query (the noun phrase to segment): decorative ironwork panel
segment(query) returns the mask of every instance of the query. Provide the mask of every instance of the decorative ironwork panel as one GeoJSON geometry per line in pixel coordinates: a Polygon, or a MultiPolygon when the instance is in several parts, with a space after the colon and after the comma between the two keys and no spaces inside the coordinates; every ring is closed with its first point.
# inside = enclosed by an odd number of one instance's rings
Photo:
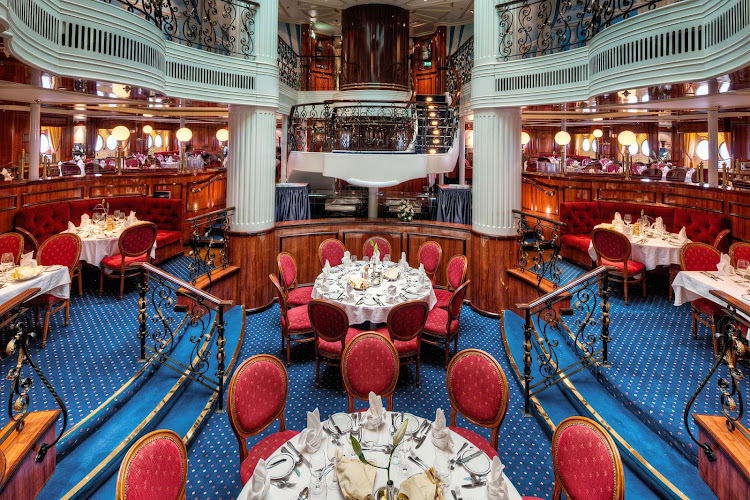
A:
{"type": "Polygon", "coordinates": [[[471,81],[472,72],[474,60],[474,39],[471,38],[457,49],[455,53],[448,58],[448,69],[446,73],[446,89],[452,97],[459,88],[458,83],[462,86],[471,81]]]}
{"type": "Polygon", "coordinates": [[[234,213],[234,207],[218,210],[185,221],[192,225],[190,239],[191,250],[190,254],[191,260],[188,266],[190,281],[192,285],[196,285],[198,277],[207,276],[208,284],[205,290],[210,292],[213,283],[212,278],[213,271],[217,269],[225,269],[230,264],[229,243],[229,233],[231,225],[231,218],[234,213]]]}
{"type": "Polygon", "coordinates": [[[281,83],[300,91],[301,84],[300,71],[300,57],[294,52],[293,48],[280,37],[278,37],[277,63],[279,68],[279,79],[281,83]]]}
{"type": "Polygon", "coordinates": [[[497,5],[499,21],[499,56],[506,60],[546,55],[584,46],[602,30],[620,21],[647,10],[652,10],[662,5],[670,4],[673,0],[515,0],[497,5]]]}
{"type": "Polygon", "coordinates": [[[516,210],[512,210],[516,219],[518,251],[516,266],[523,272],[529,271],[537,276],[537,289],[538,295],[542,295],[541,286],[544,279],[548,280],[555,288],[559,286],[562,274],[560,251],[561,247],[560,232],[562,226],[567,225],[563,222],[516,210]]]}

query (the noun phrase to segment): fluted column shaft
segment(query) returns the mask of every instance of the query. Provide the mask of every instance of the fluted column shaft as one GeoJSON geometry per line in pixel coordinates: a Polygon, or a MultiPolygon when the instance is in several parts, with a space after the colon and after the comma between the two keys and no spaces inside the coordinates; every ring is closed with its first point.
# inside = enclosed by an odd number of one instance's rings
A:
{"type": "Polygon", "coordinates": [[[235,105],[229,105],[229,142],[227,194],[227,205],[236,207],[232,225],[232,231],[252,233],[273,228],[275,216],[275,146],[276,108],[235,105]]]}

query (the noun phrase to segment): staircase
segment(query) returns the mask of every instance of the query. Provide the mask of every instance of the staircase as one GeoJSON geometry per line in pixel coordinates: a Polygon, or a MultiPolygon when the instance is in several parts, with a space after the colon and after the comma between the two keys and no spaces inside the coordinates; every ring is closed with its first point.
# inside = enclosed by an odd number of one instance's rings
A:
{"type": "Polygon", "coordinates": [[[448,152],[453,140],[455,127],[453,114],[450,109],[444,95],[417,95],[415,109],[417,129],[417,134],[415,144],[415,152],[425,154],[435,154],[448,152]]]}

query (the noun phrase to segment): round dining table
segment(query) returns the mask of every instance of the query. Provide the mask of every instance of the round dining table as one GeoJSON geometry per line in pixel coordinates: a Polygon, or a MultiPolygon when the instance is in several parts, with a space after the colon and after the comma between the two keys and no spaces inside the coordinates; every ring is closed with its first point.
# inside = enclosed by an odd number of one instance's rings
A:
{"type": "MultiPolygon", "coordinates": [[[[646,233],[638,236],[629,236],[631,243],[631,255],[630,260],[639,262],[645,265],[646,270],[653,270],[660,266],[680,265],[680,254],[683,244],[681,243],[677,234],[668,232],[661,234],[649,229],[646,233]]],[[[593,244],[589,244],[588,255],[595,261],[597,257],[593,244]]],[[[596,226],[614,229],[611,224],[596,226]]],[[[684,243],[690,243],[688,238],[684,243]]]]}
{"type": "Polygon", "coordinates": [[[380,263],[376,266],[383,271],[398,269],[397,278],[391,281],[385,278],[385,271],[379,284],[370,286],[365,290],[354,290],[351,295],[347,295],[347,283],[353,279],[360,278],[366,264],[362,260],[358,262],[331,267],[326,278],[323,272],[317,277],[311,295],[313,299],[322,299],[336,303],[345,310],[351,325],[367,322],[376,323],[385,323],[391,309],[398,304],[409,301],[422,300],[426,301],[430,310],[436,305],[437,299],[431,284],[424,272],[410,267],[402,267],[392,262],[380,263]],[[395,295],[389,294],[389,288],[395,286],[395,295]]]}
{"type": "MultiPolygon", "coordinates": [[[[456,491],[456,497],[466,500],[487,498],[486,475],[490,470],[491,459],[458,434],[449,430],[453,442],[451,452],[435,447],[432,440],[432,422],[409,413],[386,412],[385,419],[377,430],[369,430],[359,423],[362,413],[337,413],[324,422],[324,439],[319,451],[313,454],[301,452],[300,434],[294,437],[272,453],[266,461],[271,481],[267,500],[295,500],[304,489],[308,487],[309,499],[344,500],[335,472],[335,457],[338,450],[344,458],[358,459],[351,448],[350,434],[354,434],[361,441],[365,458],[381,467],[388,466],[389,451],[386,447],[392,442],[391,426],[399,427],[403,419],[409,419],[408,430],[403,442],[394,453],[391,468],[391,477],[396,487],[411,476],[422,473],[424,469],[432,467],[445,483],[444,498],[453,498],[451,491],[456,491]],[[310,466],[323,468],[322,492],[313,497],[312,475],[310,466]],[[465,460],[465,465],[446,466],[452,459],[465,460]],[[330,421],[335,421],[337,427],[344,435],[338,436],[330,421]],[[479,472],[472,481],[470,470],[479,472]],[[299,460],[301,454],[302,460],[296,467],[293,460],[299,460]]],[[[377,468],[375,478],[375,489],[385,486],[387,479],[387,470],[377,468]]],[[[521,500],[521,496],[508,478],[504,475],[509,500],[521,500]]],[[[250,479],[244,486],[237,499],[248,500],[252,483],[250,479]]]]}
{"type": "MultiPolygon", "coordinates": [[[[81,251],[80,260],[94,266],[98,267],[103,259],[110,256],[119,254],[119,238],[125,228],[123,224],[117,225],[114,229],[102,232],[98,229],[94,229],[93,224],[85,228],[80,227],[76,228],[76,234],[81,238],[81,251]]],[[[154,243],[150,253],[151,258],[155,258],[156,243],[154,243]]]]}

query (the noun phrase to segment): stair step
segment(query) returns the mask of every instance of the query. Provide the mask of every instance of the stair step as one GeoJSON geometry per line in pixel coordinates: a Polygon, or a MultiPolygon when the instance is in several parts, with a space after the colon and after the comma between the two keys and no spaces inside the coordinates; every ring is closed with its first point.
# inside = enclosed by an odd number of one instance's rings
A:
{"type": "MultiPolygon", "coordinates": [[[[625,465],[626,495],[631,498],[674,498],[707,499],[716,497],[699,477],[697,469],[684,458],[680,452],[670,447],[659,438],[649,439],[653,432],[608,393],[588,369],[579,372],[570,379],[557,384],[556,388],[549,388],[535,397],[543,409],[542,416],[536,416],[547,425],[555,425],[568,416],[581,415],[597,420],[609,430],[617,444],[625,465]]],[[[514,366],[519,384],[523,389],[523,381],[520,374],[523,369],[523,339],[524,319],[510,311],[505,311],[503,317],[503,336],[510,361],[514,366]]],[[[547,330],[547,336],[559,342],[556,351],[559,366],[567,366],[578,359],[559,331],[547,330]]],[[[538,343],[532,340],[532,344],[538,349],[538,343]]],[[[533,373],[538,380],[538,371],[533,373]]]]}

